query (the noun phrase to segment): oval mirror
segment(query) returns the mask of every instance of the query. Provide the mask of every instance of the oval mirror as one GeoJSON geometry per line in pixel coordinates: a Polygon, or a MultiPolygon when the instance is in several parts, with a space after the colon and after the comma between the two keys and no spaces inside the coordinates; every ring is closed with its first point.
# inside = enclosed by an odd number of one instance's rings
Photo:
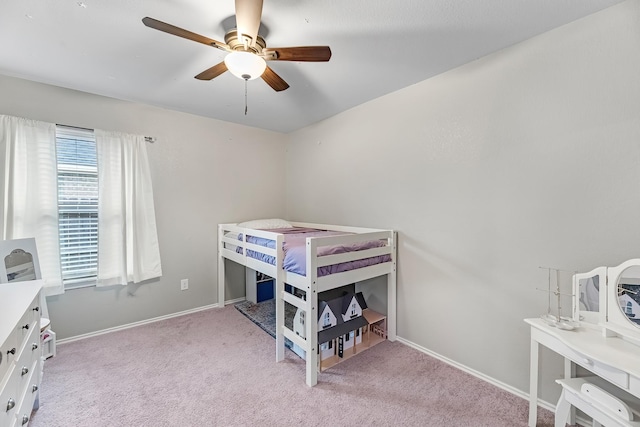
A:
{"type": "Polygon", "coordinates": [[[621,274],[617,284],[617,295],[619,308],[628,320],[637,327],[640,327],[640,266],[636,265],[627,268],[621,274]]]}

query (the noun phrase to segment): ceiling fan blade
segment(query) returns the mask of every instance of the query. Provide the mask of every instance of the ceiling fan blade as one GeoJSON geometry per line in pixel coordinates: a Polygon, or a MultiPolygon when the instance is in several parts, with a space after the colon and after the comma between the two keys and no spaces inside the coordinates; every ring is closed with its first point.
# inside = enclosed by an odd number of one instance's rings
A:
{"type": "Polygon", "coordinates": [[[262,50],[266,60],[295,61],[322,62],[329,61],[332,54],[329,46],[306,46],[302,47],[269,48],[262,50]]]}
{"type": "Polygon", "coordinates": [[[214,47],[224,50],[229,50],[229,48],[226,44],[206,37],[181,28],[172,25],[149,17],[141,19],[145,26],[190,40],[214,47]]]}
{"type": "Polygon", "coordinates": [[[195,76],[196,79],[203,80],[211,80],[216,77],[227,71],[227,67],[224,60],[216,65],[206,70],[195,76]]]}
{"type": "Polygon", "coordinates": [[[267,66],[264,72],[261,77],[264,81],[276,91],[281,91],[285,90],[290,87],[286,82],[269,67],[267,66]]]}
{"type": "Polygon", "coordinates": [[[242,41],[241,34],[250,38],[250,46],[255,47],[257,37],[260,25],[263,5],[263,0],[235,0],[236,20],[236,26],[239,37],[242,41]]]}

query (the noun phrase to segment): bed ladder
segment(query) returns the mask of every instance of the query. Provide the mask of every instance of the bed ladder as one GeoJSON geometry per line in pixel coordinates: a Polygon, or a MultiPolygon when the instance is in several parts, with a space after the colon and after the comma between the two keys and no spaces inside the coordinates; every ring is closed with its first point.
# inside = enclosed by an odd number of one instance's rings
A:
{"type": "MultiPolygon", "coordinates": [[[[317,348],[318,324],[317,318],[318,302],[317,277],[317,268],[316,257],[309,255],[317,253],[317,242],[312,239],[306,239],[307,248],[306,271],[309,278],[307,286],[302,290],[306,292],[306,299],[299,298],[292,294],[285,291],[284,272],[282,266],[278,266],[278,276],[276,280],[276,362],[284,360],[285,354],[285,337],[305,351],[306,369],[306,384],[311,387],[317,385],[318,365],[318,352],[317,348]],[[284,322],[285,312],[285,301],[305,311],[305,339],[299,336],[285,326],[284,322]]],[[[282,248],[282,243],[278,241],[277,248],[282,248]]]]}

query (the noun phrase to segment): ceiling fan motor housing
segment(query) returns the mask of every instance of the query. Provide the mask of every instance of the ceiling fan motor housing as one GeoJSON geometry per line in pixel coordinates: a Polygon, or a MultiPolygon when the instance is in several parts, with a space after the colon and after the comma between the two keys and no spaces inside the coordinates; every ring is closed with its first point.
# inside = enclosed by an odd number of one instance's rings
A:
{"type": "Polygon", "coordinates": [[[226,33],[225,38],[225,43],[229,46],[231,50],[238,51],[245,51],[257,54],[261,54],[263,49],[266,48],[266,43],[264,39],[259,35],[256,36],[255,44],[252,45],[252,41],[248,36],[244,35],[240,38],[236,29],[233,29],[226,33]]]}

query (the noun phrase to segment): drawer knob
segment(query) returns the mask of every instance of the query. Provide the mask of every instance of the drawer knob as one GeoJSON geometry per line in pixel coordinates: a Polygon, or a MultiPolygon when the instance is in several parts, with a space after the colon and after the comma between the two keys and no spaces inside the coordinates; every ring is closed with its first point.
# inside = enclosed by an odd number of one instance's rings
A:
{"type": "Polygon", "coordinates": [[[10,354],[15,355],[16,351],[16,348],[13,348],[9,350],[8,349],[7,354],[10,354]]]}
{"type": "Polygon", "coordinates": [[[29,417],[27,415],[23,415],[22,420],[22,425],[24,425],[28,423],[29,421],[29,417]]]}
{"type": "Polygon", "coordinates": [[[593,361],[591,359],[585,358],[583,360],[585,364],[590,366],[593,365],[593,361]]]}
{"type": "Polygon", "coordinates": [[[39,312],[37,311],[39,311],[39,307],[35,307],[34,309],[33,307],[33,311],[39,312]]]}
{"type": "Polygon", "coordinates": [[[30,370],[26,367],[23,367],[21,371],[21,375],[23,376],[27,374],[29,371],[30,370]]]}
{"type": "Polygon", "coordinates": [[[14,408],[16,403],[14,399],[10,397],[7,403],[6,410],[7,412],[14,408]]]}
{"type": "Polygon", "coordinates": [[[38,349],[38,344],[34,343],[32,345],[32,351],[38,349]]]}
{"type": "Polygon", "coordinates": [[[38,391],[38,386],[34,384],[32,387],[32,393],[36,393],[34,392],[38,391]]]}
{"type": "Polygon", "coordinates": [[[28,330],[29,328],[29,324],[25,324],[27,325],[22,326],[22,329],[24,329],[28,330]]]}

